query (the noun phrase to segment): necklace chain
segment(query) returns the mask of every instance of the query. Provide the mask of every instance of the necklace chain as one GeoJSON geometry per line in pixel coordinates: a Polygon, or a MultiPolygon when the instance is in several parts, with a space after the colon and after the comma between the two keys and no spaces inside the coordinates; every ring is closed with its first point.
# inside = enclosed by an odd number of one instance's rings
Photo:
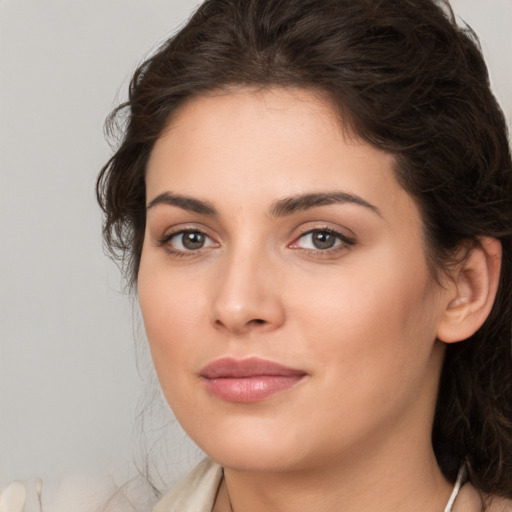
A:
{"type": "Polygon", "coordinates": [[[224,481],[224,483],[228,500],[229,508],[229,512],[234,512],[233,509],[230,495],[226,480],[224,471],[224,467],[222,467],[222,478],[224,481]]]}
{"type": "MultiPolygon", "coordinates": [[[[460,468],[451,494],[447,504],[443,512],[451,512],[455,501],[458,495],[460,490],[466,481],[467,476],[467,472],[465,464],[462,464],[460,468]]],[[[227,484],[224,473],[224,468],[222,468],[222,478],[223,478],[229,505],[229,512],[234,512],[229,491],[227,484]]]]}

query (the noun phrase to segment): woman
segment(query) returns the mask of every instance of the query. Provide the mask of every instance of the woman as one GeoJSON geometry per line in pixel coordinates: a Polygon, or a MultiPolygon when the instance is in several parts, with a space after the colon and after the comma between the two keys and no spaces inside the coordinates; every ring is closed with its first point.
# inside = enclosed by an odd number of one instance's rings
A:
{"type": "Polygon", "coordinates": [[[511,304],[512,168],[504,118],[489,88],[486,66],[469,30],[457,28],[447,5],[426,0],[383,2],[375,0],[206,0],[184,28],[138,69],[131,83],[129,101],[116,112],[128,111],[124,140],[99,177],[98,196],[106,215],[104,231],[107,247],[125,262],[130,284],[136,285],[155,367],[166,399],[185,430],[209,457],[156,507],[154,511],[321,511],[325,510],[444,511],[511,510],[512,484],[512,405],[511,304]]]}

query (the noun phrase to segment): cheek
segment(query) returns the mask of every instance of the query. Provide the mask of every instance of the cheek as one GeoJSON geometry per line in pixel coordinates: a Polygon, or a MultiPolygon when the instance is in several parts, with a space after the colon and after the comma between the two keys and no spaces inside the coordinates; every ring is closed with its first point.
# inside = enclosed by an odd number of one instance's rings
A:
{"type": "MultiPolygon", "coordinates": [[[[305,319],[299,328],[307,344],[305,352],[315,364],[324,403],[316,396],[315,401],[321,409],[328,410],[334,402],[338,407],[314,422],[325,421],[325,431],[333,435],[362,436],[377,425],[392,425],[410,411],[414,411],[423,417],[430,408],[430,397],[434,396],[438,374],[438,361],[432,358],[435,337],[434,322],[426,312],[431,301],[428,293],[419,293],[417,288],[404,282],[389,286],[391,279],[388,274],[377,281],[360,275],[351,282],[352,287],[333,286],[329,293],[317,294],[300,317],[305,319]],[[334,424],[344,425],[344,434],[331,433],[329,425],[334,424]],[[421,401],[420,413],[417,405],[421,401]]],[[[415,284],[421,286],[421,280],[416,279],[415,284]]]]}
{"type": "Polygon", "coordinates": [[[301,320],[300,330],[307,332],[306,339],[310,350],[316,351],[327,368],[342,368],[347,380],[362,381],[369,376],[369,382],[374,381],[378,372],[388,375],[392,379],[395,374],[406,375],[427,361],[435,339],[437,311],[437,303],[435,287],[421,255],[412,255],[402,261],[403,254],[390,252],[372,256],[366,264],[361,264],[336,272],[319,287],[317,282],[301,282],[301,288],[308,291],[300,302],[295,302],[298,309],[294,315],[301,320]]]}
{"type": "Polygon", "coordinates": [[[190,282],[183,282],[179,275],[172,275],[168,272],[158,272],[154,270],[158,267],[143,259],[138,278],[138,295],[146,333],[156,371],[165,394],[173,387],[173,381],[181,376],[184,362],[192,359],[192,355],[197,351],[197,346],[193,341],[197,338],[200,319],[205,319],[204,294],[197,286],[191,286],[190,282]]]}

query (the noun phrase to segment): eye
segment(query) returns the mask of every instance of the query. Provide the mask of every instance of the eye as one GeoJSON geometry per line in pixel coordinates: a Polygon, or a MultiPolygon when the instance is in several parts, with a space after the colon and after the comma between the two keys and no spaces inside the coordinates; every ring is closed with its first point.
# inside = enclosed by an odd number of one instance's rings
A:
{"type": "Polygon", "coordinates": [[[316,231],[305,234],[298,240],[302,240],[302,248],[309,248],[314,249],[325,250],[333,248],[339,241],[333,233],[326,231],[316,231]]]}
{"type": "Polygon", "coordinates": [[[291,247],[309,250],[320,251],[336,250],[345,246],[354,245],[355,241],[332,229],[323,228],[321,229],[313,229],[304,233],[292,243],[291,247]]]}
{"type": "Polygon", "coordinates": [[[198,230],[183,230],[178,232],[168,235],[161,241],[161,245],[166,245],[173,252],[180,253],[198,251],[205,248],[218,246],[208,235],[198,230]]]}

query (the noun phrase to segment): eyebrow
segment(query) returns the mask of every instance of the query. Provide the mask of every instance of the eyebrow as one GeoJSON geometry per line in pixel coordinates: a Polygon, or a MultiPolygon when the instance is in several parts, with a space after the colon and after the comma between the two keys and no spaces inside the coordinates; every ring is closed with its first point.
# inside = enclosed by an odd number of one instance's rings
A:
{"type": "MultiPolygon", "coordinates": [[[[274,217],[282,217],[317,207],[335,204],[343,204],[350,203],[365,207],[374,212],[381,217],[380,209],[354,194],[343,192],[325,192],[323,193],[310,193],[288,197],[275,201],[270,208],[270,215],[274,217]]],[[[186,196],[164,192],[150,201],[145,210],[149,210],[160,204],[173,206],[202,215],[218,216],[218,212],[211,202],[186,196]]]]}
{"type": "Polygon", "coordinates": [[[317,207],[334,204],[341,204],[350,203],[365,207],[371,210],[381,217],[382,217],[380,210],[375,206],[356,195],[344,192],[335,192],[331,193],[311,193],[289,197],[278,200],[273,203],[270,212],[272,216],[280,217],[317,207]]]}
{"type": "Polygon", "coordinates": [[[199,214],[206,215],[216,216],[218,213],[214,206],[210,202],[197,199],[191,197],[173,194],[169,192],[164,192],[149,202],[145,210],[149,210],[158,205],[162,204],[179,207],[179,208],[199,214]]]}

